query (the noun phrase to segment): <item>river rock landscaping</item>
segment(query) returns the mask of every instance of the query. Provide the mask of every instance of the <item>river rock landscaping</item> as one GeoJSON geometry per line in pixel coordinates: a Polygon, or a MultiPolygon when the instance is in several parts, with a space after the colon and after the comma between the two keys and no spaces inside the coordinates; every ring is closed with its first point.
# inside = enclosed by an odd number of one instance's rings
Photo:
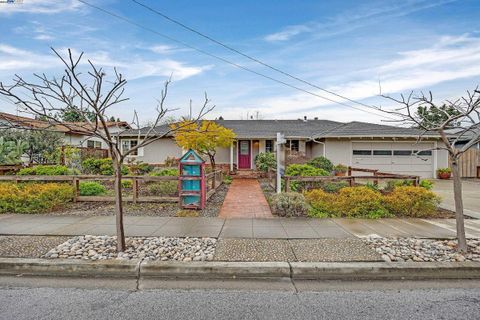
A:
{"type": "Polygon", "coordinates": [[[469,251],[467,254],[461,254],[456,251],[457,242],[454,240],[439,240],[429,239],[407,238],[385,238],[374,236],[364,238],[365,242],[379,253],[386,262],[404,262],[408,261],[421,262],[440,262],[444,261],[449,262],[480,261],[480,239],[471,239],[467,240],[469,251]]]}
{"type": "Polygon", "coordinates": [[[116,249],[116,236],[100,236],[86,235],[71,238],[45,254],[43,258],[89,259],[87,260],[121,259],[125,260],[134,259],[170,261],[208,261],[213,260],[217,240],[214,238],[202,238],[150,237],[134,237],[125,239],[127,248],[125,252],[117,254],[116,249]]]}

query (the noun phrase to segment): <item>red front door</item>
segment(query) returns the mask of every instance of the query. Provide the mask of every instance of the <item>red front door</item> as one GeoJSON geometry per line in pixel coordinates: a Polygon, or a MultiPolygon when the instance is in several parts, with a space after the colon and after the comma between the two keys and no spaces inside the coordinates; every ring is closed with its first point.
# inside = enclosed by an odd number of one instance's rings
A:
{"type": "Polygon", "coordinates": [[[251,150],[250,141],[248,140],[239,140],[238,155],[238,168],[241,169],[250,169],[251,167],[251,150]]]}

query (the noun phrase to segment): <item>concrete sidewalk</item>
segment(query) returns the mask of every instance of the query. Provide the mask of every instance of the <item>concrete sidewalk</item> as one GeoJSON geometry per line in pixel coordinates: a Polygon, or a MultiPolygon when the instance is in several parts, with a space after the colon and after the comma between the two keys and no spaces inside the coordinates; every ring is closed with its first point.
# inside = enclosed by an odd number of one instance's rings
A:
{"type": "MultiPolygon", "coordinates": [[[[125,216],[125,230],[127,236],[157,236],[239,238],[291,239],[351,238],[368,236],[374,234],[384,237],[454,238],[455,234],[455,221],[451,219],[381,219],[377,220],[365,219],[316,219],[294,218],[248,219],[194,218],[158,217],[125,216]]],[[[94,235],[115,235],[115,216],[86,217],[66,216],[31,215],[0,215],[0,235],[63,235],[68,236],[89,234],[94,235]]],[[[467,237],[474,238],[480,238],[480,220],[465,220],[466,225],[467,237]]]]}

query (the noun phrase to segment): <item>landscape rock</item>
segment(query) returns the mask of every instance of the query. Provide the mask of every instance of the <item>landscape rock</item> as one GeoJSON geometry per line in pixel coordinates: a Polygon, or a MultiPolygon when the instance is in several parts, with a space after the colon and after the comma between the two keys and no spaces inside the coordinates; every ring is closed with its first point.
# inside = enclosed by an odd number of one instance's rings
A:
{"type": "Polygon", "coordinates": [[[384,238],[376,236],[364,238],[364,241],[377,252],[381,254],[383,259],[388,262],[392,261],[397,262],[412,261],[416,262],[431,261],[429,262],[440,261],[458,262],[469,261],[480,261],[480,239],[467,239],[468,249],[468,253],[462,255],[456,251],[456,241],[452,240],[419,239],[417,238],[384,238]]]}
{"type": "Polygon", "coordinates": [[[118,259],[128,260],[133,259],[156,260],[166,261],[170,260],[185,261],[206,261],[213,260],[217,240],[214,238],[198,238],[134,237],[126,239],[126,250],[117,254],[116,249],[116,236],[98,236],[86,235],[71,238],[43,255],[44,258],[86,259],[91,260],[118,259]]]}

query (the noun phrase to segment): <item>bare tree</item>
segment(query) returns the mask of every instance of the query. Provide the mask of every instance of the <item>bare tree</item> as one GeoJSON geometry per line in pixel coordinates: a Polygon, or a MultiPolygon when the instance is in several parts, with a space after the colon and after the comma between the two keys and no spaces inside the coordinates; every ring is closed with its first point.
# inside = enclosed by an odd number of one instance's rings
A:
{"type": "Polygon", "coordinates": [[[391,111],[381,110],[398,117],[398,121],[422,129],[423,133],[419,138],[420,141],[426,133],[438,133],[443,144],[435,149],[448,151],[452,169],[454,198],[456,217],[456,225],[458,244],[457,250],[460,252],[466,252],[468,248],[466,241],[464,223],[462,191],[462,183],[458,164],[460,156],[470,148],[480,141],[480,92],[478,87],[471,91],[467,91],[467,95],[453,101],[448,100],[444,103],[440,104],[435,103],[431,91],[427,96],[423,93],[416,95],[412,91],[407,97],[402,94],[400,99],[389,96],[381,95],[401,105],[400,107],[391,111]],[[427,107],[443,114],[440,120],[429,119],[419,114],[418,109],[427,107]],[[456,148],[456,143],[462,140],[468,140],[468,142],[460,147],[456,148]]]}
{"type": "MultiPolygon", "coordinates": [[[[56,77],[49,78],[44,74],[34,74],[35,83],[28,81],[16,74],[12,85],[8,86],[0,82],[0,94],[14,101],[25,112],[41,118],[49,122],[54,126],[62,126],[72,131],[99,138],[105,142],[113,159],[117,240],[117,251],[121,252],[125,250],[125,244],[121,182],[122,176],[121,167],[126,157],[135,153],[141,148],[171,134],[175,130],[167,126],[159,126],[167,113],[173,110],[165,107],[166,100],[170,79],[166,81],[159,98],[155,117],[148,127],[141,129],[137,113],[134,110],[134,119],[128,132],[130,136],[136,136],[137,144],[128,148],[122,148],[120,137],[126,129],[118,127],[114,133],[107,124],[108,120],[107,111],[127,100],[123,95],[127,81],[114,67],[114,79],[107,79],[107,75],[102,68],[96,67],[89,59],[87,64],[82,62],[83,52],[75,58],[70,49],[66,58],[52,48],[53,51],[63,64],[64,71],[60,78],[56,77]],[[83,121],[74,123],[62,122],[56,115],[72,108],[76,109],[83,121]],[[84,65],[88,69],[88,73],[83,73],[79,70],[84,65]]],[[[205,94],[205,102],[196,117],[192,117],[191,122],[197,121],[214,108],[209,106],[209,100],[205,94]]]]}

